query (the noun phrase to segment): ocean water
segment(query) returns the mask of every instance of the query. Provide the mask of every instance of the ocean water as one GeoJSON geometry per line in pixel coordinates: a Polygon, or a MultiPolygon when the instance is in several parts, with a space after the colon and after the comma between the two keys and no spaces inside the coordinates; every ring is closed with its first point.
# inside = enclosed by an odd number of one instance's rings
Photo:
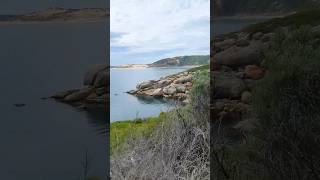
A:
{"type": "Polygon", "coordinates": [[[84,74],[91,65],[106,63],[108,55],[107,22],[97,23],[64,23],[22,24],[0,25],[0,75],[2,82],[0,90],[1,95],[0,108],[1,119],[0,134],[1,147],[0,152],[0,169],[1,179],[9,180],[28,179],[40,180],[77,179],[83,174],[83,168],[81,163],[85,157],[85,152],[88,151],[89,167],[89,175],[103,178],[107,177],[108,148],[106,138],[108,126],[108,116],[105,111],[85,112],[79,111],[73,107],[55,101],[51,99],[43,100],[42,97],[47,97],[58,91],[81,87],[84,74]],[[27,105],[19,108],[13,105],[17,103],[23,103],[27,105]]]}
{"type": "Polygon", "coordinates": [[[211,35],[217,35],[224,34],[240,30],[245,27],[249,25],[268,20],[268,18],[256,18],[252,17],[253,18],[230,19],[220,19],[211,21],[211,35]]]}
{"type": "Polygon", "coordinates": [[[174,67],[172,68],[135,68],[137,69],[129,68],[112,68],[110,72],[110,80],[111,78],[110,86],[110,118],[111,122],[117,121],[130,120],[137,118],[141,118],[153,116],[157,116],[160,112],[168,110],[174,105],[166,100],[149,97],[136,97],[126,93],[127,91],[135,89],[136,85],[140,82],[150,80],[156,80],[162,77],[184,71],[191,67],[174,67]]]}

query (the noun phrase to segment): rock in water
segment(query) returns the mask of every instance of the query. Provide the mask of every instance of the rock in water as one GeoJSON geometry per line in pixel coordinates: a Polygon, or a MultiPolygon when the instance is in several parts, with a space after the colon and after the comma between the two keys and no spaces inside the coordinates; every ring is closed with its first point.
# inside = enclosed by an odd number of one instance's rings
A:
{"type": "Polygon", "coordinates": [[[15,103],[14,106],[19,107],[23,107],[27,105],[23,103],[22,103],[15,103]]]}
{"type": "Polygon", "coordinates": [[[92,88],[85,88],[83,89],[82,89],[67,96],[63,99],[64,101],[69,102],[79,101],[84,99],[91,94],[92,90],[92,88]]]}
{"type": "Polygon", "coordinates": [[[137,89],[144,89],[152,86],[154,84],[150,81],[148,82],[143,82],[137,85],[137,89]]]}
{"type": "Polygon", "coordinates": [[[108,85],[109,79],[109,72],[106,70],[105,70],[98,72],[98,74],[96,76],[94,83],[94,87],[106,87],[108,85]]]}
{"type": "Polygon", "coordinates": [[[133,95],[137,94],[138,91],[136,90],[131,90],[126,92],[129,94],[132,94],[133,95]]]}
{"type": "Polygon", "coordinates": [[[97,76],[97,75],[99,72],[104,70],[108,68],[108,66],[106,65],[96,65],[89,69],[85,75],[84,78],[83,84],[86,85],[93,85],[97,76]]]}
{"type": "Polygon", "coordinates": [[[58,92],[52,96],[50,97],[57,99],[62,99],[71,94],[77,91],[80,91],[78,90],[66,90],[68,91],[64,91],[58,92]]]}
{"type": "Polygon", "coordinates": [[[161,88],[159,88],[153,91],[152,96],[162,96],[163,94],[163,92],[161,88]]]}

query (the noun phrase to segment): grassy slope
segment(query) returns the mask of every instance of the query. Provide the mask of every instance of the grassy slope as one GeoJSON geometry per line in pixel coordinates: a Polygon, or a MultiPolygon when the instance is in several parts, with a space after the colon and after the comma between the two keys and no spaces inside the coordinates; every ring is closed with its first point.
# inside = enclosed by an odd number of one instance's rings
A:
{"type": "Polygon", "coordinates": [[[110,130],[110,142],[111,152],[115,150],[125,142],[129,137],[134,138],[138,138],[141,136],[145,136],[150,134],[154,128],[161,120],[165,114],[160,114],[159,117],[152,117],[148,118],[145,120],[140,119],[115,122],[111,123],[110,130]]]}

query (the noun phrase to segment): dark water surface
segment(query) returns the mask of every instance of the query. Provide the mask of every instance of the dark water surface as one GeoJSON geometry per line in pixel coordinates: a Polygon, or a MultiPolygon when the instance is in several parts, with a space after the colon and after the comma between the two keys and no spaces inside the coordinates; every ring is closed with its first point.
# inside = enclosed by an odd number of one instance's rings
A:
{"type": "Polygon", "coordinates": [[[53,7],[74,8],[93,8],[104,7],[108,8],[110,3],[110,0],[29,0],[25,1],[17,0],[1,0],[0,3],[0,14],[23,14],[41,10],[53,7]]]}
{"type": "Polygon", "coordinates": [[[232,19],[225,19],[213,20],[211,23],[211,34],[214,35],[224,34],[240,30],[245,27],[249,25],[257,23],[268,20],[270,18],[257,18],[251,17],[253,18],[232,19]]]}
{"type": "Polygon", "coordinates": [[[110,113],[111,121],[131,120],[137,118],[145,117],[156,116],[162,111],[166,112],[173,105],[162,99],[160,99],[149,97],[137,97],[130,95],[124,92],[135,89],[136,85],[140,82],[150,80],[156,80],[162,77],[180,72],[191,67],[175,67],[173,68],[148,68],[126,69],[122,69],[112,68],[110,72],[111,73],[110,92],[110,101],[111,105],[110,113]]]}
{"type": "Polygon", "coordinates": [[[107,21],[97,23],[75,23],[0,25],[0,75],[2,82],[0,91],[1,95],[0,108],[1,117],[0,136],[1,147],[0,152],[0,171],[1,179],[10,180],[30,179],[37,180],[78,179],[83,173],[81,162],[84,158],[85,151],[88,150],[90,176],[106,177],[107,153],[106,131],[108,118],[105,112],[81,112],[70,106],[50,100],[44,100],[40,98],[50,96],[55,92],[64,89],[81,87],[83,75],[91,64],[106,63],[107,51],[107,21]],[[18,108],[12,104],[25,102],[26,106],[18,108]]]}

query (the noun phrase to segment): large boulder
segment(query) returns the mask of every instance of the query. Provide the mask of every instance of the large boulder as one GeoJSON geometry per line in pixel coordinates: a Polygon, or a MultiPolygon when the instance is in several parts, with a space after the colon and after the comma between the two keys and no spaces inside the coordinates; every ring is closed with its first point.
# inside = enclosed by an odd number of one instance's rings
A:
{"type": "Polygon", "coordinates": [[[185,93],[186,91],[186,87],[184,85],[178,84],[173,84],[173,85],[176,89],[178,94],[179,93],[185,93]]]}
{"type": "Polygon", "coordinates": [[[248,91],[244,91],[241,96],[241,100],[243,103],[250,104],[252,100],[252,94],[248,91]]]}
{"type": "Polygon", "coordinates": [[[154,89],[150,89],[145,91],[144,92],[143,90],[142,95],[147,96],[152,96],[154,92],[154,89]]]}
{"type": "Polygon", "coordinates": [[[169,85],[173,82],[171,80],[163,79],[165,80],[161,80],[157,82],[156,87],[161,88],[169,85]]]}
{"type": "Polygon", "coordinates": [[[242,66],[246,65],[255,64],[260,64],[263,47],[263,44],[258,42],[254,42],[249,45],[245,47],[240,47],[234,46],[224,51],[215,54],[214,58],[218,64],[234,67],[242,66]]]}
{"type": "Polygon", "coordinates": [[[147,81],[149,82],[143,82],[139,84],[138,84],[136,88],[139,89],[143,89],[151,87],[153,84],[153,82],[151,81],[147,81]]]}
{"type": "Polygon", "coordinates": [[[152,94],[152,96],[162,96],[163,94],[163,90],[160,88],[156,89],[155,89],[152,94]]]}
{"type": "Polygon", "coordinates": [[[65,97],[63,100],[67,102],[72,102],[84,100],[86,97],[90,95],[93,89],[91,88],[86,88],[82,89],[71,94],[65,97]]]}
{"type": "Polygon", "coordinates": [[[258,80],[264,77],[265,73],[265,70],[263,68],[253,65],[249,65],[245,67],[245,77],[248,78],[258,80]]]}
{"type": "Polygon", "coordinates": [[[192,81],[192,77],[190,74],[189,76],[185,76],[178,78],[174,81],[174,83],[179,84],[181,83],[182,84],[187,82],[191,82],[192,81]]]}
{"type": "Polygon", "coordinates": [[[263,35],[263,33],[261,32],[257,32],[253,34],[252,37],[254,40],[260,40],[263,35]]]}
{"type": "Polygon", "coordinates": [[[104,87],[108,86],[109,80],[109,72],[106,70],[102,70],[104,71],[101,71],[98,73],[94,82],[94,87],[104,87]]]}
{"type": "Polygon", "coordinates": [[[245,39],[241,39],[236,42],[236,46],[241,47],[245,47],[250,45],[250,41],[249,41],[245,39]]]}
{"type": "Polygon", "coordinates": [[[227,39],[225,40],[220,42],[216,42],[214,43],[214,47],[215,49],[219,49],[223,50],[228,48],[234,45],[236,42],[234,39],[227,39]]]}
{"type": "Polygon", "coordinates": [[[177,91],[177,89],[172,85],[170,85],[164,88],[163,89],[164,94],[168,95],[172,95],[176,93],[177,91]]]}
{"type": "Polygon", "coordinates": [[[237,77],[233,74],[225,72],[212,72],[212,76],[214,84],[214,97],[217,98],[239,98],[241,97],[241,93],[246,89],[246,87],[242,79],[241,79],[237,77]]]}
{"type": "Polygon", "coordinates": [[[106,65],[96,65],[92,67],[86,72],[86,73],[84,77],[83,84],[86,85],[93,85],[95,81],[96,77],[99,72],[107,69],[109,67],[106,65]]]}
{"type": "Polygon", "coordinates": [[[68,90],[66,91],[62,91],[58,92],[52,96],[50,97],[57,99],[62,99],[71,94],[80,90],[68,90]]]}

